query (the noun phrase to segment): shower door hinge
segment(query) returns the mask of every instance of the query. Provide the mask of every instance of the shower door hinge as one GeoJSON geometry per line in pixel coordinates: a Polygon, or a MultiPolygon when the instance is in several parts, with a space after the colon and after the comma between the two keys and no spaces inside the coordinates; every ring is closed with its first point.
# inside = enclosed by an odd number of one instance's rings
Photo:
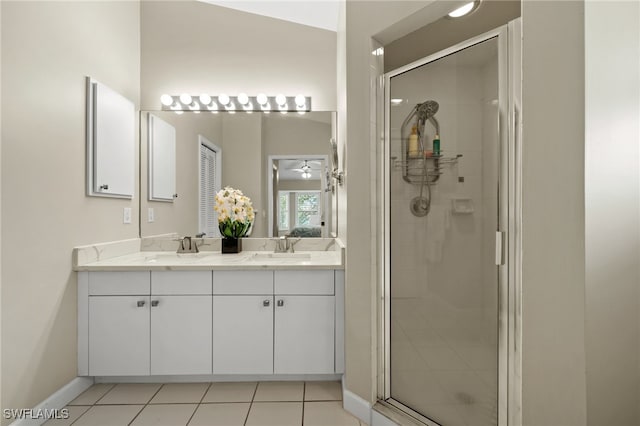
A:
{"type": "Polygon", "coordinates": [[[495,262],[497,266],[504,265],[504,239],[505,233],[498,231],[496,233],[495,245],[496,249],[495,254],[495,262]]]}

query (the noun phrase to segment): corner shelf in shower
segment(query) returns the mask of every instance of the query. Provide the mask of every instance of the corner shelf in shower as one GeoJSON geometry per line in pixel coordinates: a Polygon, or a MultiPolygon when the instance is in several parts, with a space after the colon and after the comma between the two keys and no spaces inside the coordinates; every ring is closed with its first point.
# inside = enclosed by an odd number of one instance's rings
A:
{"type": "Polygon", "coordinates": [[[403,152],[403,159],[395,159],[393,164],[396,169],[402,169],[403,179],[407,182],[412,184],[419,185],[426,183],[433,184],[437,182],[442,172],[443,166],[457,164],[458,160],[463,155],[459,154],[455,156],[440,155],[426,156],[422,151],[415,157],[409,157],[408,152],[403,152]],[[426,162],[426,174],[425,171],[425,160],[426,162]]]}

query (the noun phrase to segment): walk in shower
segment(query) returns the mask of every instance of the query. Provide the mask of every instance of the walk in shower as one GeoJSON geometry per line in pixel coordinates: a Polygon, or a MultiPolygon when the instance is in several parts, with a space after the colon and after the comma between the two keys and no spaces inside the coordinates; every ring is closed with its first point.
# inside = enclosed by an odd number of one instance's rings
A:
{"type": "Polygon", "coordinates": [[[508,268],[505,232],[509,225],[509,173],[508,118],[509,98],[507,26],[505,27],[386,74],[385,225],[384,348],[384,401],[427,424],[449,426],[494,426],[506,424],[508,309],[508,268]]]}

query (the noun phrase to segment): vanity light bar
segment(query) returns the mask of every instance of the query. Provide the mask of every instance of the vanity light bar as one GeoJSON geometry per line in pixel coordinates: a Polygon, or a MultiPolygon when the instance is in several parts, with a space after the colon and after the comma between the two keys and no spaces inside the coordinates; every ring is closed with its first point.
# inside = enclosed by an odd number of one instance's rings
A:
{"type": "Polygon", "coordinates": [[[242,93],[236,96],[222,94],[215,96],[204,94],[196,96],[187,94],[175,95],[169,95],[165,94],[161,96],[162,110],[171,111],[208,111],[212,112],[225,111],[232,112],[241,111],[249,113],[252,112],[268,112],[273,111],[285,113],[288,112],[294,112],[303,113],[311,111],[311,97],[302,95],[292,96],[285,96],[281,94],[273,96],[269,96],[262,94],[255,96],[249,96],[246,94],[242,93]]]}

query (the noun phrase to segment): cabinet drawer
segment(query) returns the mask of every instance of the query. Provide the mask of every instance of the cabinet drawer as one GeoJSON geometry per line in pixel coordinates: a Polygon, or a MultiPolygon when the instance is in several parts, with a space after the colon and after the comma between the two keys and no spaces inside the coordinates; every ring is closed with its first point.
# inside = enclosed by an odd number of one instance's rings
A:
{"type": "Polygon", "coordinates": [[[245,294],[254,295],[260,295],[273,294],[273,271],[213,271],[213,294],[218,295],[241,295],[245,294]]]}
{"type": "Polygon", "coordinates": [[[89,272],[89,295],[150,295],[150,271],[133,271],[131,272],[89,272]]]}
{"type": "Polygon", "coordinates": [[[212,278],[211,271],[151,271],[151,294],[156,295],[212,295],[212,278]]]}
{"type": "Polygon", "coordinates": [[[287,271],[275,270],[275,294],[280,295],[334,295],[334,270],[319,270],[311,271],[295,270],[287,271]]]}

